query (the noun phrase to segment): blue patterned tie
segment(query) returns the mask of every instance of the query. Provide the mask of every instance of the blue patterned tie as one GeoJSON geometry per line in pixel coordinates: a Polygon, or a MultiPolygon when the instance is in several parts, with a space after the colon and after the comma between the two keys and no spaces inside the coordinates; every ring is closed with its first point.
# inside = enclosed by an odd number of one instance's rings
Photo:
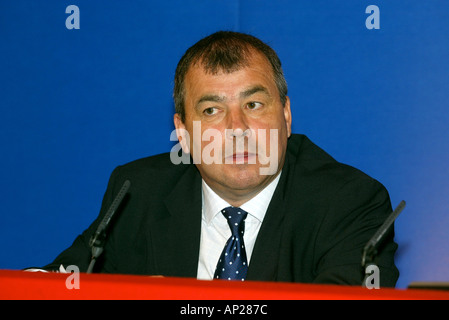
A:
{"type": "Polygon", "coordinates": [[[248,265],[243,236],[245,227],[245,219],[248,213],[245,211],[237,207],[228,207],[222,210],[222,214],[226,217],[232,233],[231,237],[227,241],[219,260],[214,276],[215,279],[239,280],[244,281],[247,273],[248,265]]]}

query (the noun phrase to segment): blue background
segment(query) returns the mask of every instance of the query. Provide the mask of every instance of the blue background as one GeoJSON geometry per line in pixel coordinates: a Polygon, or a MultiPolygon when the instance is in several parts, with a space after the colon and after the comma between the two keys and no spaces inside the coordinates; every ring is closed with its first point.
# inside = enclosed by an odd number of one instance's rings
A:
{"type": "Polygon", "coordinates": [[[305,134],[341,162],[355,166],[383,183],[390,192],[393,208],[403,199],[408,205],[396,221],[397,263],[401,273],[397,287],[406,287],[411,281],[449,281],[449,215],[449,136],[448,132],[449,114],[449,7],[446,0],[420,1],[379,0],[305,1],[289,0],[267,1],[256,0],[76,1],[43,1],[1,0],[0,5],[0,101],[1,107],[0,156],[0,269],[16,269],[47,264],[97,217],[110,173],[116,166],[141,157],[169,151],[173,145],[169,138],[173,128],[172,117],[174,109],[171,97],[175,66],[185,50],[202,37],[221,29],[252,33],[271,45],[281,58],[288,83],[293,115],[293,132],[305,134]],[[67,30],[65,8],[73,3],[80,8],[80,29],[67,30]],[[368,30],[365,25],[367,5],[377,5],[380,10],[380,29],[368,30]]]}

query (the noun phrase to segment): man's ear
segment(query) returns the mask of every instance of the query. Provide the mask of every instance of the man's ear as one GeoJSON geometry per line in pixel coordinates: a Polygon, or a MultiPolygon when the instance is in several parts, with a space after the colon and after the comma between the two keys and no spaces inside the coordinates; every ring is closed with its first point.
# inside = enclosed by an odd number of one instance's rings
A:
{"type": "Polygon", "coordinates": [[[292,117],[290,106],[290,100],[288,96],[286,98],[286,102],[284,106],[284,116],[286,123],[288,137],[292,136],[291,135],[292,117]]]}
{"type": "Polygon", "coordinates": [[[188,131],[187,131],[184,123],[181,118],[181,116],[177,113],[175,113],[174,118],[174,123],[176,130],[177,137],[180,144],[184,153],[189,154],[190,152],[190,142],[189,135],[188,131]]]}

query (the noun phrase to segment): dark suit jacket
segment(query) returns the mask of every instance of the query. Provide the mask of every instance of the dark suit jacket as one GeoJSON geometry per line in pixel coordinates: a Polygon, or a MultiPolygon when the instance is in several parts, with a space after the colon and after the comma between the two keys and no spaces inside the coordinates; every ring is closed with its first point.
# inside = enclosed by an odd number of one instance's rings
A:
{"type": "MultiPolygon", "coordinates": [[[[313,283],[331,283],[361,285],[364,274],[361,265],[361,254],[363,248],[392,210],[388,193],[380,183],[354,168],[337,162],[303,135],[292,135],[289,139],[285,163],[280,180],[270,203],[255,244],[246,280],[279,281],[313,283]]],[[[202,203],[201,176],[193,164],[173,165],[167,153],[138,160],[115,169],[111,176],[99,216],[86,231],[76,238],[72,246],[60,254],[46,269],[56,269],[61,265],[77,265],[81,271],[87,270],[91,255],[89,240],[125,180],[131,180],[129,193],[112,221],[103,255],[96,263],[96,272],[173,276],[180,277],[196,277],[199,257],[202,203]]],[[[394,263],[394,256],[397,246],[393,241],[393,229],[380,248],[377,263],[380,269],[380,286],[394,286],[398,277],[398,271],[394,263]]]]}

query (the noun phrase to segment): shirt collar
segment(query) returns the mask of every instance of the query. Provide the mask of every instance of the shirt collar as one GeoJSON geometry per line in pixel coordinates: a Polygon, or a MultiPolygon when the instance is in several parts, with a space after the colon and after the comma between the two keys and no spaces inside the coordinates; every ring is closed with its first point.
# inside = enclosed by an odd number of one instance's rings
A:
{"type": "MultiPolygon", "coordinates": [[[[267,209],[280,178],[282,172],[280,172],[275,179],[258,194],[254,197],[242,205],[240,207],[261,222],[263,221],[267,209]]],[[[222,209],[231,205],[216,194],[207,184],[203,178],[202,183],[203,216],[203,218],[208,225],[217,214],[221,212],[222,209]]]]}
{"type": "Polygon", "coordinates": [[[203,207],[203,218],[208,225],[212,221],[215,216],[224,208],[230,206],[228,202],[219,197],[207,184],[203,178],[202,183],[203,207]]]}

